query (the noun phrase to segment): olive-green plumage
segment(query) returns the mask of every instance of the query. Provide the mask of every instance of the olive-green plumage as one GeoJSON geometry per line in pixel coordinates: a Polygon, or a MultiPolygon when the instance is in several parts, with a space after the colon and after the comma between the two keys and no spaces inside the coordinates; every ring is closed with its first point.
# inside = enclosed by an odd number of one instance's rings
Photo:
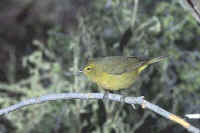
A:
{"type": "Polygon", "coordinates": [[[83,71],[86,76],[91,80],[96,83],[101,87],[107,90],[118,90],[128,88],[132,85],[142,70],[143,70],[149,65],[153,63],[158,62],[164,59],[166,57],[160,57],[151,59],[147,59],[139,57],[129,56],[131,57],[119,56],[112,56],[108,57],[102,57],[89,60],[87,64],[84,68],[83,71]]]}

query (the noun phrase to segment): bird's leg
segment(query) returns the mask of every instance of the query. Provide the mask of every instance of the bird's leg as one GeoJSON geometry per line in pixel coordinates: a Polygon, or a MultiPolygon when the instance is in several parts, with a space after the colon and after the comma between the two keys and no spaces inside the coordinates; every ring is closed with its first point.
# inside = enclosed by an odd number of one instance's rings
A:
{"type": "Polygon", "coordinates": [[[109,93],[110,92],[106,91],[104,93],[103,99],[104,101],[108,100],[109,93]]]}
{"type": "Polygon", "coordinates": [[[126,97],[123,93],[123,91],[119,90],[120,95],[121,93],[120,101],[121,103],[125,103],[125,99],[126,97]]]}
{"type": "Polygon", "coordinates": [[[110,91],[106,90],[100,86],[98,84],[98,86],[100,90],[104,90],[103,101],[107,101],[108,100],[109,92],[110,91]]]}

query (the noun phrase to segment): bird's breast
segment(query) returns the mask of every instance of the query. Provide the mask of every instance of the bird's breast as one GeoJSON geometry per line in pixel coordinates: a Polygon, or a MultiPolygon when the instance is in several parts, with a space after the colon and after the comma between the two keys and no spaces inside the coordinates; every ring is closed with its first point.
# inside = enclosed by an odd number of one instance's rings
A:
{"type": "Polygon", "coordinates": [[[105,72],[102,73],[100,77],[99,75],[98,78],[96,81],[98,85],[107,90],[118,90],[128,88],[133,84],[137,76],[137,74],[134,70],[134,72],[124,73],[119,75],[109,74],[105,72]]]}

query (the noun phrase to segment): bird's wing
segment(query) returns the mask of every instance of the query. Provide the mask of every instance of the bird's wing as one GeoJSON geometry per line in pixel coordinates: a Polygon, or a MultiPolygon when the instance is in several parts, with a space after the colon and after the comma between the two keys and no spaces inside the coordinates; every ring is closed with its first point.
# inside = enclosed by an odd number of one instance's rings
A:
{"type": "Polygon", "coordinates": [[[103,66],[102,67],[104,72],[111,74],[118,75],[119,75],[126,72],[130,72],[135,70],[143,64],[146,61],[137,57],[132,56],[130,57],[114,57],[112,58],[112,62],[108,60],[107,62],[103,63],[102,62],[103,66]]]}

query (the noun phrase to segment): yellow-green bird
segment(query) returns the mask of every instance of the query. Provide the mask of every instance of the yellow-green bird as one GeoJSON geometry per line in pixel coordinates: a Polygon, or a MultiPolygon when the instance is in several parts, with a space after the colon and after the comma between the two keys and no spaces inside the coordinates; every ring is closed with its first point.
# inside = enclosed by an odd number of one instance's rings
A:
{"type": "Polygon", "coordinates": [[[103,89],[112,91],[124,89],[131,87],[138,76],[148,65],[158,62],[166,58],[167,57],[162,56],[156,58],[146,59],[139,57],[132,56],[128,57],[122,56],[111,56],[109,57],[102,57],[98,58],[90,59],[85,67],[84,66],[83,72],[90,80],[94,82],[103,89]]]}

